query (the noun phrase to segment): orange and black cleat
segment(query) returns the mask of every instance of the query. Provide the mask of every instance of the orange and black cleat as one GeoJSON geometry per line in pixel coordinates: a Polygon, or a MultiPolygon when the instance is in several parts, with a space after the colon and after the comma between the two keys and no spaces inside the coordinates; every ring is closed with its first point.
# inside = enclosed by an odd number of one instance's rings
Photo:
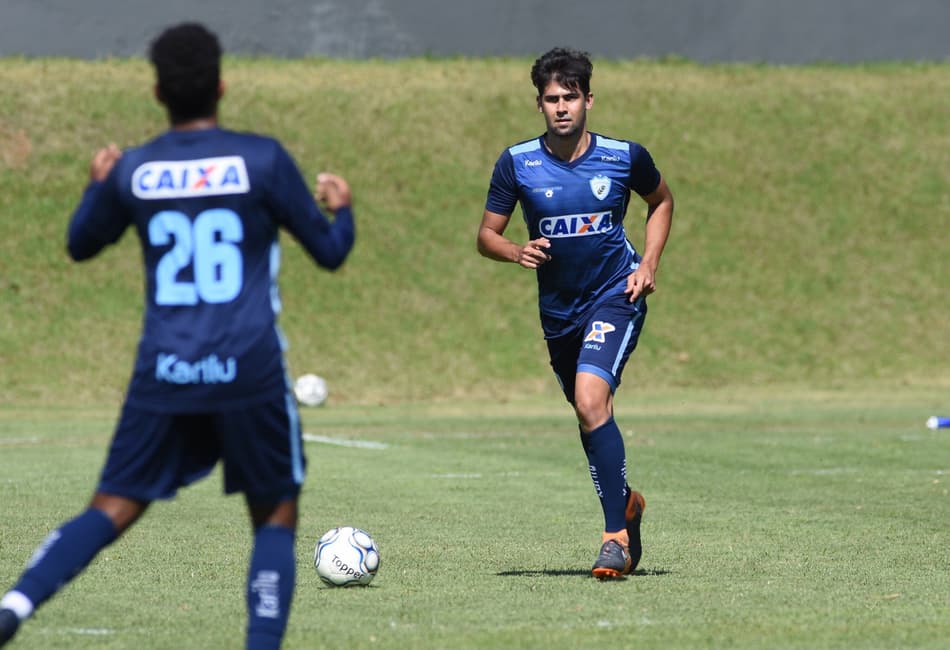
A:
{"type": "Polygon", "coordinates": [[[628,500],[625,513],[629,545],[628,549],[631,559],[631,565],[629,573],[634,571],[638,565],[642,555],[642,547],[640,531],[640,526],[643,513],[645,509],[645,500],[642,494],[631,490],[628,500]]]}
{"type": "Polygon", "coordinates": [[[621,578],[631,571],[632,566],[630,554],[627,549],[618,539],[608,539],[603,543],[598,557],[594,564],[591,572],[594,577],[603,580],[608,579],[621,578]]]}

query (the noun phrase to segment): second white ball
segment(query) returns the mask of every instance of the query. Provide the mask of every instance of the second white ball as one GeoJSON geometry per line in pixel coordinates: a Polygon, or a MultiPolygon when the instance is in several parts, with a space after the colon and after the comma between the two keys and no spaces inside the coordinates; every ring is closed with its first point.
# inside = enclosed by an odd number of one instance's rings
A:
{"type": "Polygon", "coordinates": [[[331,529],[322,535],[316,545],[314,553],[314,564],[317,572],[322,581],[331,586],[341,586],[368,585],[377,574],[380,564],[380,558],[378,546],[370,534],[363,530],[348,525],[331,529]]]}

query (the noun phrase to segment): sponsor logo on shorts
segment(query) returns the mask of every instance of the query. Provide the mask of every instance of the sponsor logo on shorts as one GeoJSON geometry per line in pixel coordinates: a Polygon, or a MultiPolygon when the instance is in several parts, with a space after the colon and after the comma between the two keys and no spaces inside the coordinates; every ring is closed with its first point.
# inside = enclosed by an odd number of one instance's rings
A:
{"type": "Polygon", "coordinates": [[[615,326],[610,323],[602,321],[594,321],[591,326],[591,329],[585,337],[585,343],[590,342],[605,343],[606,339],[606,335],[616,330],[615,326]]]}
{"type": "Polygon", "coordinates": [[[222,361],[215,353],[193,362],[180,359],[176,354],[159,353],[156,362],[155,378],[159,381],[180,385],[189,384],[216,384],[233,382],[237,376],[237,361],[233,356],[222,361]]]}
{"type": "Polygon", "coordinates": [[[248,193],[250,189],[249,179],[244,159],[240,156],[224,156],[196,160],[174,161],[148,161],[139,166],[133,173],[131,181],[133,194],[138,198],[148,200],[238,194],[248,193]]]}
{"type": "Polygon", "coordinates": [[[553,238],[588,236],[602,234],[612,229],[611,211],[599,212],[601,213],[567,215],[547,217],[540,220],[539,227],[542,236],[553,238]]]}

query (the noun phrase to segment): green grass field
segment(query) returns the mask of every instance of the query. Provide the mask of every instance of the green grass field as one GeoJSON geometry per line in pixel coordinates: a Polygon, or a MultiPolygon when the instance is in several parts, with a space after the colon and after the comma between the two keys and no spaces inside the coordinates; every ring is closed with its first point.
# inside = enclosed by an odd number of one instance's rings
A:
{"type": "MultiPolygon", "coordinates": [[[[647,144],[677,197],[676,216],[645,331],[616,400],[635,486],[646,494],[645,555],[637,576],[606,585],[588,577],[602,524],[571,414],[559,397],[540,336],[533,274],[479,258],[473,244],[493,163],[503,147],[542,131],[528,79],[529,60],[284,61],[228,59],[223,123],[281,137],[309,177],[325,167],[347,175],[356,193],[358,239],[353,255],[336,275],[316,271],[293,241],[285,237],[282,286],[291,370],[325,375],[332,393],[327,407],[303,412],[306,432],[340,439],[383,443],[384,450],[309,442],[310,471],[302,506],[298,587],[286,647],[409,648],[944,648],[950,635],[950,437],[923,428],[927,416],[950,412],[950,237],[950,132],[946,129],[949,65],[807,66],[702,66],[680,62],[595,62],[593,130],[647,144]],[[314,542],[321,532],[341,523],[364,527],[376,536],[384,558],[381,573],[367,590],[325,589],[309,564],[314,542]]],[[[151,71],[142,60],[77,61],[0,59],[0,104],[0,590],[13,581],[46,533],[82,508],[92,491],[132,363],[141,317],[140,253],[132,235],[92,262],[73,266],[63,252],[65,224],[81,193],[92,151],[110,141],[130,147],[164,128],[164,116],[151,97],[151,71]]],[[[24,628],[15,648],[228,648],[242,645],[244,576],[250,539],[240,498],[223,498],[218,475],[154,510],[24,628]]],[[[630,211],[626,230],[635,245],[642,242],[642,213],[630,211]]]]}
{"type": "MultiPolygon", "coordinates": [[[[645,554],[636,575],[617,583],[601,583],[589,577],[602,523],[570,416],[556,399],[500,405],[474,404],[324,408],[304,411],[305,431],[344,441],[380,442],[386,449],[307,443],[310,469],[303,500],[297,593],[286,648],[573,648],[615,646],[646,648],[943,648],[950,637],[950,470],[947,434],[924,429],[922,417],[944,397],[938,392],[678,391],[640,394],[619,416],[632,466],[631,477],[649,500],[644,522],[645,554]],[[369,588],[324,588],[312,567],[313,544],[323,530],[338,524],[360,525],[376,535],[384,564],[369,588]]],[[[103,553],[90,568],[25,626],[18,641],[25,649],[238,647],[242,644],[243,584],[249,541],[240,499],[221,497],[218,475],[157,506],[131,533],[103,553]]],[[[0,449],[4,524],[0,531],[0,581],[10,581],[49,528],[82,507],[98,471],[113,416],[106,411],[0,409],[0,449]]]]}

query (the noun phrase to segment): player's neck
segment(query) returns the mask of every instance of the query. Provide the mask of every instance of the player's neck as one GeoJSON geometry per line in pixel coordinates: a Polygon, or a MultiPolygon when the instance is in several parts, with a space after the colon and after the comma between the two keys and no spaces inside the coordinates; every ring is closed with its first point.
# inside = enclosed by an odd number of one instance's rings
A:
{"type": "Polygon", "coordinates": [[[572,162],[584,154],[587,150],[590,144],[590,133],[586,129],[578,133],[572,134],[568,136],[559,136],[549,132],[545,135],[544,142],[550,153],[559,159],[566,162],[572,162]]]}
{"type": "Polygon", "coordinates": [[[211,117],[194,119],[178,123],[172,125],[172,129],[178,131],[194,131],[215,128],[217,125],[217,119],[216,115],[211,117]]]}

